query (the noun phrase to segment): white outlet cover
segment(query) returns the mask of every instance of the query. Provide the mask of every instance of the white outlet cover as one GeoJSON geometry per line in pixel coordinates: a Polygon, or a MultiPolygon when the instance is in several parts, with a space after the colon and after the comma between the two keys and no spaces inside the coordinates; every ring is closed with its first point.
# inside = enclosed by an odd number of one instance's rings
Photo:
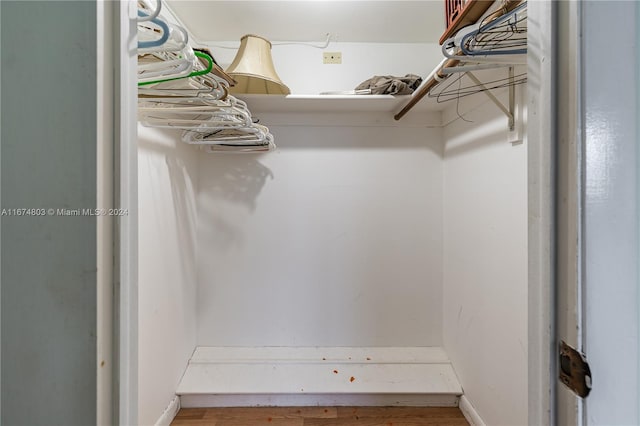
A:
{"type": "Polygon", "coordinates": [[[323,63],[326,64],[341,64],[342,62],[342,56],[341,52],[324,52],[323,55],[323,63]]]}

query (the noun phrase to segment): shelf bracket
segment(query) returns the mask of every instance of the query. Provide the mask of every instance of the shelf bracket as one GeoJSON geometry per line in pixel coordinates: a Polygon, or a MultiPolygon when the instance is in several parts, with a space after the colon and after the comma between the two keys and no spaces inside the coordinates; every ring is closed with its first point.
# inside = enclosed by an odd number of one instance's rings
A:
{"type": "Polygon", "coordinates": [[[472,72],[468,71],[467,74],[472,81],[484,89],[483,92],[508,118],[508,123],[509,131],[514,131],[515,127],[515,121],[514,117],[515,107],[515,99],[514,76],[514,70],[513,66],[509,66],[509,94],[508,107],[505,107],[491,92],[472,72]]]}

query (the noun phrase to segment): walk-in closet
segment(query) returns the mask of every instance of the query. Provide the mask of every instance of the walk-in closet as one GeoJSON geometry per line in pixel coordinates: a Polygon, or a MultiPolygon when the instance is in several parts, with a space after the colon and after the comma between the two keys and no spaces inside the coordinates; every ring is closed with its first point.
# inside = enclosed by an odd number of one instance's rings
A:
{"type": "Polygon", "coordinates": [[[0,203],[0,423],[4,426],[165,426],[389,426],[522,426],[640,425],[639,305],[640,203],[638,106],[640,102],[640,3],[627,1],[415,0],[125,0],[1,0],[0,5],[0,203]]]}
{"type": "MultiPolygon", "coordinates": [[[[456,406],[490,424],[524,424],[527,420],[527,2],[490,2],[445,33],[445,2],[197,2],[162,0],[158,17],[138,23],[138,163],[139,253],[139,424],[153,424],[180,407],[275,406],[456,406]],[[395,79],[384,92],[355,88],[377,75],[395,79]],[[210,56],[226,75],[202,78],[202,71],[211,72],[210,56]],[[185,56],[194,66],[188,73],[179,69],[185,56]],[[401,83],[409,75],[422,76],[417,82],[401,83]],[[158,46],[158,33],[170,36],[158,46]],[[169,31],[157,29],[162,22],[169,31]]],[[[138,11],[143,18],[158,5],[151,1],[138,11]]]]}

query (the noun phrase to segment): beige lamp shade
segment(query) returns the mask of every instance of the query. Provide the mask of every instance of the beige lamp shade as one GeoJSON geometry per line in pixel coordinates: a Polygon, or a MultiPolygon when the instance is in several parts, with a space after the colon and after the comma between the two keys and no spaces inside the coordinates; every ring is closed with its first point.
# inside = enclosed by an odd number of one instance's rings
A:
{"type": "Polygon", "coordinates": [[[290,95],[290,89],[284,84],[276,73],[271,54],[271,43],[263,37],[252,35],[246,35],[241,38],[241,43],[238,51],[232,63],[225,71],[238,83],[233,87],[229,89],[231,93],[269,94],[290,95]]]}

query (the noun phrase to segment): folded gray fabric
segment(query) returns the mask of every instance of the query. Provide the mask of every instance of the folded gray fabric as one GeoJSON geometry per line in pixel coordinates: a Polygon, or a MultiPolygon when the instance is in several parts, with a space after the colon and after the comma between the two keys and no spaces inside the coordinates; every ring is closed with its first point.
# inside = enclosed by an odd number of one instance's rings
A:
{"type": "Polygon", "coordinates": [[[421,84],[422,80],[420,76],[412,74],[408,74],[404,77],[388,76],[375,76],[363,82],[354,89],[357,90],[370,89],[372,94],[381,94],[404,95],[410,94],[421,84]]]}

